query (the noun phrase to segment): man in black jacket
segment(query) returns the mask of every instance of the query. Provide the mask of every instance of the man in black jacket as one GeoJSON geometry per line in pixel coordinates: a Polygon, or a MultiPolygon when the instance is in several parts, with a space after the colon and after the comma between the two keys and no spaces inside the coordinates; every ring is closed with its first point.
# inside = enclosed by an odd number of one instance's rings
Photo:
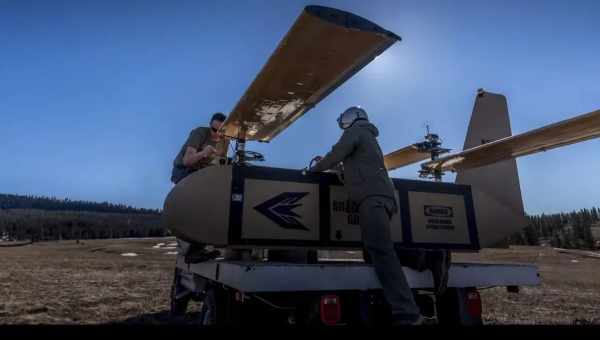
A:
{"type": "Polygon", "coordinates": [[[390,218],[398,211],[394,194],[393,185],[387,173],[384,163],[383,155],[376,138],[379,133],[377,128],[368,121],[368,116],[362,108],[352,107],[342,113],[338,119],[338,124],[344,131],[340,139],[328,154],[322,158],[317,158],[318,163],[307,171],[318,172],[334,168],[343,162],[344,178],[344,184],[350,199],[358,203],[359,208],[360,224],[364,246],[370,257],[384,291],[384,295],[391,306],[395,324],[402,325],[422,324],[425,320],[421,315],[396,254],[391,236],[390,225],[390,218]]]}

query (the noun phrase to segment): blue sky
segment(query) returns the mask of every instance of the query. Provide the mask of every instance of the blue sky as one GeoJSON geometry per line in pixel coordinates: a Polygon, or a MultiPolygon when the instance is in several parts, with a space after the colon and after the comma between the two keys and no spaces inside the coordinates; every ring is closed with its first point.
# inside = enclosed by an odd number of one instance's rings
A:
{"type": "MultiPolygon", "coordinates": [[[[0,193],[32,194],[124,203],[140,207],[159,208],[172,185],[169,180],[172,160],[192,127],[205,124],[214,111],[230,111],[306,4],[319,4],[347,10],[367,18],[404,38],[338,89],[269,144],[255,144],[248,147],[266,154],[268,165],[302,169],[314,155],[325,153],[340,135],[335,120],[339,111],[351,105],[363,105],[381,132],[380,143],[385,153],[418,140],[424,135],[426,122],[443,137],[446,147],[461,149],[477,87],[507,95],[514,134],[600,108],[600,61],[600,2],[594,1],[254,1],[54,1],[0,0],[0,193]]],[[[556,212],[600,205],[600,140],[594,140],[518,159],[518,164],[525,206],[527,213],[556,212]]],[[[417,165],[393,171],[393,177],[416,178],[417,165]]]]}

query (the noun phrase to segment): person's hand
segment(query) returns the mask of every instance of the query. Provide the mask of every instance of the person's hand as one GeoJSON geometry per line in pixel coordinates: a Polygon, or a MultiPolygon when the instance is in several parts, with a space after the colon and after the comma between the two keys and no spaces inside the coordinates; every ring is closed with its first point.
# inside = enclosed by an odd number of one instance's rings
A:
{"type": "Polygon", "coordinates": [[[323,159],[323,157],[319,156],[315,156],[309,163],[308,169],[310,170],[311,168],[323,159]]]}
{"type": "Polygon", "coordinates": [[[214,155],[218,151],[213,147],[214,146],[208,145],[202,150],[203,158],[206,158],[214,155]]]}

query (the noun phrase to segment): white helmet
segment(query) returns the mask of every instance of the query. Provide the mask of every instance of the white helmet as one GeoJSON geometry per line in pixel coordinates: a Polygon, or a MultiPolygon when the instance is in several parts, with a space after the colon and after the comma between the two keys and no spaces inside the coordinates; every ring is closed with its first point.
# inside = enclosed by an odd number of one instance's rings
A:
{"type": "Polygon", "coordinates": [[[352,126],[356,120],[367,120],[368,122],[368,117],[366,111],[360,107],[354,106],[347,109],[342,113],[340,115],[337,120],[338,124],[341,129],[346,129],[352,126]]]}

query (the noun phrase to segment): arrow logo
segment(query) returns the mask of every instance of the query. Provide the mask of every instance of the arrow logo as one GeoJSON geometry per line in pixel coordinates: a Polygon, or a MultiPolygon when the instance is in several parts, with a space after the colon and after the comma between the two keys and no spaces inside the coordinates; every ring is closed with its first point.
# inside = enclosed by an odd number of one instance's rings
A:
{"type": "Polygon", "coordinates": [[[280,226],[285,229],[302,230],[309,231],[309,229],[296,219],[302,217],[292,210],[303,205],[296,202],[298,202],[309,193],[303,192],[286,192],[278,195],[253,208],[280,226]]]}

